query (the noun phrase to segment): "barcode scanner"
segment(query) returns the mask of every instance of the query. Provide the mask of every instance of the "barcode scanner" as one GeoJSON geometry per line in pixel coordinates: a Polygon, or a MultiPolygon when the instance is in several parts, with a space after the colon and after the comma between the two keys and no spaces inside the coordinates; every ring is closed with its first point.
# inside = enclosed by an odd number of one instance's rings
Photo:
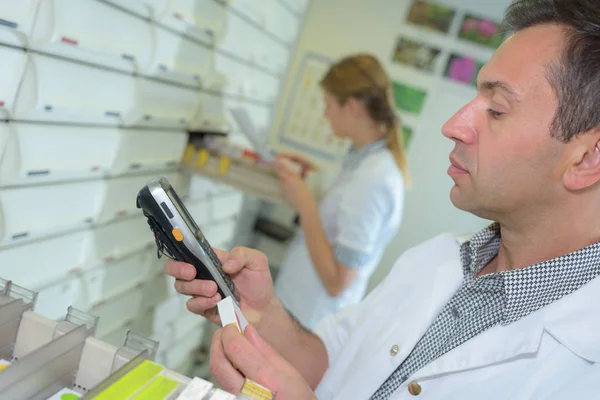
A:
{"type": "Polygon", "coordinates": [[[197,279],[214,281],[217,285],[219,294],[224,298],[230,296],[239,304],[240,298],[235,286],[231,279],[222,269],[222,264],[181,200],[166,178],[160,177],[152,180],[138,192],[136,203],[137,207],[141,209],[155,238],[157,247],[157,257],[160,258],[163,254],[172,259],[190,264],[195,267],[197,279]]]}

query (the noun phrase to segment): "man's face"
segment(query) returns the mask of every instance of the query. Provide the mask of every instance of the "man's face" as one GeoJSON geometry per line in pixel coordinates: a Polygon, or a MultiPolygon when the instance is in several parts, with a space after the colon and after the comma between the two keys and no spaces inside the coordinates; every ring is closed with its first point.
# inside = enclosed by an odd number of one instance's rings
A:
{"type": "Polygon", "coordinates": [[[550,135],[550,129],[558,104],[557,97],[548,80],[548,67],[559,60],[565,39],[563,29],[553,26],[538,26],[517,33],[500,47],[479,74],[477,97],[455,114],[442,128],[443,134],[455,142],[455,147],[450,156],[451,166],[448,172],[455,184],[451,191],[451,199],[455,206],[483,218],[499,220],[503,215],[555,203],[561,187],[561,166],[565,145],[550,135]]]}

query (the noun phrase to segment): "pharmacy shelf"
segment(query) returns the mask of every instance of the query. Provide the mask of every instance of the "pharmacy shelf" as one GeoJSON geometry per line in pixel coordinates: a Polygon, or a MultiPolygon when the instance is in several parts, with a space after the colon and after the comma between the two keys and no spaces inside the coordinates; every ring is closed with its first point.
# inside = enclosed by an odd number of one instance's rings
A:
{"type": "Polygon", "coordinates": [[[184,158],[182,169],[184,173],[193,174],[198,174],[224,184],[230,185],[249,194],[277,204],[286,204],[286,201],[281,192],[279,181],[277,175],[272,166],[262,164],[242,158],[233,158],[203,149],[189,151],[184,158]]]}
{"type": "MultiPolygon", "coordinates": [[[[0,279],[0,364],[2,368],[0,375],[0,392],[3,400],[45,400],[69,393],[77,398],[88,399],[144,398],[150,394],[156,399],[173,400],[188,390],[197,390],[198,385],[207,389],[199,394],[201,398],[218,400],[259,399],[254,396],[236,396],[215,388],[209,382],[196,378],[192,379],[154,362],[159,352],[159,342],[132,332],[129,328],[135,325],[147,331],[152,327],[151,314],[147,311],[145,323],[125,322],[110,331],[96,335],[102,318],[68,306],[66,317],[53,320],[36,313],[37,293],[16,285],[11,281],[0,279]],[[166,383],[170,388],[163,390],[166,383]]],[[[169,324],[169,333],[175,342],[164,350],[161,358],[184,369],[193,363],[193,351],[200,342],[201,328],[207,322],[189,312],[187,317],[179,323],[169,324]]],[[[111,321],[113,315],[103,315],[111,321]]]]}
{"type": "MultiPolygon", "coordinates": [[[[213,1],[216,7],[211,7],[204,12],[197,16],[188,12],[178,13],[176,17],[174,12],[169,16],[167,12],[161,7],[158,13],[149,9],[150,17],[154,24],[160,28],[182,36],[192,41],[201,46],[204,46],[239,62],[261,70],[274,76],[278,76],[278,73],[257,63],[248,60],[233,53],[220,48],[216,45],[221,40],[220,36],[224,34],[227,24],[224,20],[227,11],[226,7],[218,2],[218,0],[206,0],[208,1],[199,3],[204,7],[213,1]],[[190,28],[191,25],[205,25],[206,29],[202,29],[195,27],[190,28]],[[157,15],[164,15],[170,21],[166,22],[159,16],[157,20],[157,15]],[[201,33],[207,29],[212,32],[208,36],[201,33]],[[194,23],[186,22],[184,15],[188,15],[188,21],[194,20],[194,23]]],[[[95,0],[117,8],[130,15],[147,21],[149,17],[144,17],[140,12],[136,13],[131,10],[127,0],[95,0]]],[[[283,44],[276,39],[272,41],[278,44],[282,47],[287,48],[290,44],[283,44]]],[[[154,1],[150,0],[145,3],[154,3],[154,1]]]]}

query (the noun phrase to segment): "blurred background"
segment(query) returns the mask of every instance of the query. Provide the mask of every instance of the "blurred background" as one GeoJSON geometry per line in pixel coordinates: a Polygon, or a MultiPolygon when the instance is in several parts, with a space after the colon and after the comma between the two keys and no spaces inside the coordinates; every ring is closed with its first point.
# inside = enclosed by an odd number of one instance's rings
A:
{"type": "Polygon", "coordinates": [[[333,62],[351,53],[366,52],[377,56],[392,79],[396,112],[402,121],[413,185],[406,193],[401,227],[371,278],[369,290],[382,280],[402,251],[442,232],[469,234],[488,223],[454,208],[447,197],[453,181],[446,175],[452,143],[441,135],[441,125],[474,96],[477,72],[501,42],[500,21],[509,0],[447,0],[434,2],[403,0],[0,0],[0,145],[0,277],[39,292],[35,311],[51,319],[63,318],[69,305],[100,317],[95,336],[118,347],[129,330],[161,342],[156,361],[187,375],[209,377],[204,343],[211,328],[185,308],[186,298],[174,292],[172,279],[164,276],[152,234],[134,201],[138,190],[154,176],[167,176],[212,245],[226,250],[237,245],[256,247],[268,254],[274,277],[290,240],[298,229],[296,212],[282,199],[276,178],[254,152],[266,148],[303,154],[319,165],[322,173],[310,179],[315,192],[332,180],[349,149],[348,143],[334,137],[323,115],[323,103],[318,82],[333,62]],[[255,127],[255,135],[232,116],[231,108],[245,109],[255,127]]]}

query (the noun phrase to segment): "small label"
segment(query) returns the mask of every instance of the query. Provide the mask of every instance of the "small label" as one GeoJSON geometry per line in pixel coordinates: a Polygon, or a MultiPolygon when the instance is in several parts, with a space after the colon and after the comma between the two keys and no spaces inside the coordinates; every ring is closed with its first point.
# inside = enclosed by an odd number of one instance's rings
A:
{"type": "Polygon", "coordinates": [[[50,174],[50,170],[39,170],[35,171],[30,171],[26,174],[29,176],[37,176],[48,175],[50,174]]]}
{"type": "Polygon", "coordinates": [[[119,118],[121,116],[120,112],[114,111],[106,111],[105,114],[105,116],[110,117],[114,117],[119,118]]]}
{"type": "Polygon", "coordinates": [[[19,28],[18,27],[18,24],[14,22],[2,19],[0,19],[0,25],[15,29],[19,28]]]}
{"type": "Polygon", "coordinates": [[[22,239],[28,236],[30,234],[27,232],[23,232],[25,233],[21,233],[13,235],[12,238],[13,240],[22,239]]]}

